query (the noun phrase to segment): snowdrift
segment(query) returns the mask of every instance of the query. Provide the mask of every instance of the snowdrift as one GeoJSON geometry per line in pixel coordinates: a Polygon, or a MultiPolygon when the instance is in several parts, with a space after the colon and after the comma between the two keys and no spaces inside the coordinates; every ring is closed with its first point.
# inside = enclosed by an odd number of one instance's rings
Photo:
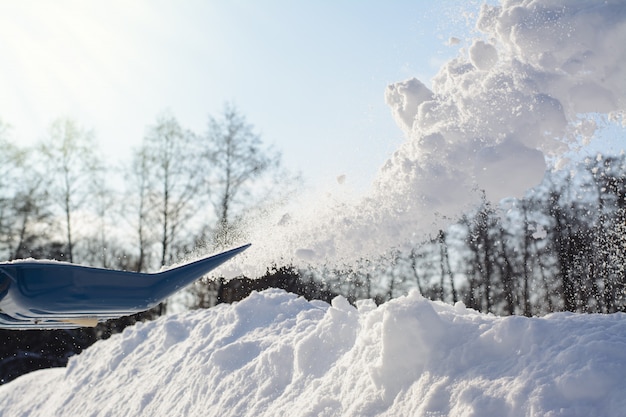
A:
{"type": "Polygon", "coordinates": [[[432,302],[415,292],[377,307],[370,301],[360,301],[355,309],[341,296],[329,304],[307,300],[279,290],[259,292],[236,304],[164,317],[156,321],[137,325],[105,341],[99,342],[71,360],[66,368],[37,371],[0,387],[0,416],[255,416],[622,416],[626,407],[626,388],[622,382],[626,371],[626,318],[625,314],[599,315],[554,314],[544,318],[496,317],[466,309],[461,302],[453,306],[432,302]]]}

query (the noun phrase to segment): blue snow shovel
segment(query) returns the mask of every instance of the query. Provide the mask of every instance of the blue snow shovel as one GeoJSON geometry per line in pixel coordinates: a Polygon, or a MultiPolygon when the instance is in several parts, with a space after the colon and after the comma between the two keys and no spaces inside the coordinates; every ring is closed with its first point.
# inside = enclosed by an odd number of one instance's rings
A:
{"type": "Polygon", "coordinates": [[[249,244],[158,273],[140,273],[88,267],[61,262],[19,261],[0,264],[0,328],[19,329],[45,329],[72,328],[94,326],[100,322],[145,311],[154,307],[179,290],[193,282],[249,247],[249,244]]]}

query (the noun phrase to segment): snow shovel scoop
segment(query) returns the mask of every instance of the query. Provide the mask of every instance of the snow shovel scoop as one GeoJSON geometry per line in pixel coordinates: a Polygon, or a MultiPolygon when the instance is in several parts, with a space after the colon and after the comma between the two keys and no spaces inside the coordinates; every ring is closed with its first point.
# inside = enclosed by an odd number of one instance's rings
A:
{"type": "Polygon", "coordinates": [[[89,267],[60,262],[46,261],[18,261],[0,264],[0,328],[17,329],[48,329],[90,327],[107,320],[145,311],[156,306],[174,293],[198,279],[249,247],[249,244],[161,272],[149,274],[89,267]]]}

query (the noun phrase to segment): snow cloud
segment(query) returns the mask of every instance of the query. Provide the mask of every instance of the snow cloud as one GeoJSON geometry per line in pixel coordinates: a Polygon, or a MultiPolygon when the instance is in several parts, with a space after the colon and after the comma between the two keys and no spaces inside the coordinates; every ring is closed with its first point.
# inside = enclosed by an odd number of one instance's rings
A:
{"type": "MultiPolygon", "coordinates": [[[[445,194],[456,194],[463,189],[474,188],[484,189],[490,199],[521,195],[541,178],[545,169],[544,156],[558,157],[581,138],[594,133],[578,131],[588,113],[602,113],[621,118],[626,107],[626,52],[622,46],[626,38],[626,9],[621,1],[598,2],[593,0],[572,2],[539,1],[507,1],[497,6],[483,5],[476,26],[485,38],[474,40],[469,49],[444,65],[432,82],[432,92],[416,79],[400,82],[388,87],[385,97],[400,127],[407,131],[408,141],[393,156],[381,171],[377,185],[379,193],[383,194],[394,188],[398,194],[409,194],[427,201],[441,200],[445,194]],[[429,180],[433,173],[445,182],[429,180]]],[[[449,207],[450,213],[459,208],[449,207]]]]}
{"type": "Polygon", "coordinates": [[[357,202],[333,201],[333,197],[314,200],[308,214],[290,216],[291,229],[278,231],[281,241],[292,249],[290,253],[305,253],[307,262],[317,258],[326,261],[334,257],[366,256],[398,246],[411,238],[436,231],[447,219],[455,217],[479,200],[482,189],[493,202],[508,197],[521,197],[527,189],[539,183],[544,174],[547,158],[557,160],[576,145],[584,143],[598,130],[594,121],[599,115],[625,123],[626,98],[626,8],[622,0],[597,1],[593,0],[507,0],[498,5],[483,5],[476,22],[477,36],[456,58],[444,64],[429,86],[415,78],[391,84],[385,92],[385,99],[398,125],[406,134],[407,139],[381,169],[369,195],[357,202]]]}
{"type": "Polygon", "coordinates": [[[474,190],[485,190],[487,197],[494,201],[507,197],[521,197],[525,191],[540,182],[546,168],[546,158],[558,158],[583,138],[591,137],[595,132],[594,124],[584,122],[602,114],[622,120],[626,104],[626,50],[621,46],[626,39],[626,9],[622,1],[539,1],[506,1],[499,5],[483,5],[475,25],[483,38],[473,40],[468,49],[442,67],[432,82],[432,90],[415,78],[388,86],[385,97],[398,124],[407,133],[407,141],[398,149],[381,170],[375,185],[374,200],[390,202],[396,212],[411,213],[404,219],[415,228],[426,230],[439,218],[453,216],[474,203],[479,196],[474,190]]]}

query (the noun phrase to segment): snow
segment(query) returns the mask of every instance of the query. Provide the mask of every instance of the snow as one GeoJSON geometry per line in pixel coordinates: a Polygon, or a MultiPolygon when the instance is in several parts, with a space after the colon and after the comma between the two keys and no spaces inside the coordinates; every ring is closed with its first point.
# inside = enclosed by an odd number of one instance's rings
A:
{"type": "Polygon", "coordinates": [[[558,158],[584,136],[592,136],[596,130],[581,122],[601,114],[620,114],[626,107],[626,53],[621,46],[626,38],[626,8],[621,0],[600,3],[594,0],[568,1],[536,0],[510,0],[497,5],[483,5],[477,22],[480,38],[474,39],[468,50],[444,65],[432,82],[432,89],[426,92],[424,84],[414,79],[388,86],[386,98],[398,123],[407,133],[408,141],[396,152],[383,169],[377,181],[378,194],[397,194],[395,205],[404,205],[404,196],[409,195],[426,202],[418,212],[430,220],[435,210],[452,217],[478,199],[477,194],[467,192],[474,188],[485,190],[488,197],[495,203],[505,197],[518,197],[540,181],[546,168],[545,157],[558,158]]]}
{"type": "Polygon", "coordinates": [[[461,303],[450,305],[428,301],[416,292],[379,306],[363,300],[354,308],[342,297],[334,298],[332,305],[304,299],[280,290],[265,290],[235,304],[163,317],[156,321],[136,325],[72,358],[67,368],[36,371],[0,387],[0,416],[120,416],[125,415],[180,416],[410,416],[622,416],[626,405],[626,388],[621,382],[626,369],[626,318],[623,314],[595,315],[553,314],[544,318],[496,317],[469,310],[461,303]]]}
{"type": "Polygon", "coordinates": [[[249,234],[254,246],[246,255],[250,265],[265,265],[276,260],[299,263],[353,262],[357,259],[408,246],[428,234],[433,234],[481,200],[481,189],[494,204],[506,197],[519,197],[541,181],[550,160],[558,168],[571,152],[593,140],[603,125],[596,120],[612,120],[626,127],[626,47],[626,10],[623,0],[507,0],[497,4],[484,4],[476,18],[475,38],[462,41],[451,35],[449,46],[460,48],[458,56],[442,65],[437,75],[429,82],[412,78],[391,84],[385,91],[385,99],[398,126],[405,132],[406,140],[380,169],[371,189],[364,197],[345,195],[345,187],[327,195],[314,195],[301,201],[288,211],[290,222],[280,223],[285,211],[252,221],[257,227],[249,234]],[[298,256],[303,248],[308,256],[298,256]]]}

